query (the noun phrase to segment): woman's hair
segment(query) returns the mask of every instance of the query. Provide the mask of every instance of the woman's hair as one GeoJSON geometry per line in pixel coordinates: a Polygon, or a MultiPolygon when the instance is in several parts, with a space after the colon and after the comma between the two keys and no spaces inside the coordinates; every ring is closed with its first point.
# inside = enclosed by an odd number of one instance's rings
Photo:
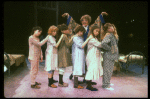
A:
{"type": "Polygon", "coordinates": [[[83,20],[84,19],[88,20],[89,25],[91,21],[91,16],[89,15],[83,15],[80,20],[81,24],[83,20]]]}
{"type": "Polygon", "coordinates": [[[67,25],[63,23],[63,24],[57,26],[57,31],[56,38],[56,42],[57,42],[62,34],[62,32],[60,31],[67,30],[68,30],[68,26],[67,25]]]}
{"type": "Polygon", "coordinates": [[[76,35],[79,31],[83,32],[84,35],[85,32],[85,28],[82,26],[80,25],[76,27],[74,31],[76,35]]]}
{"type": "Polygon", "coordinates": [[[48,33],[50,36],[53,31],[57,31],[57,27],[53,25],[49,27],[51,28],[48,29],[48,33]]]}
{"type": "Polygon", "coordinates": [[[42,28],[39,26],[35,26],[37,27],[33,27],[31,32],[31,36],[32,35],[35,33],[33,32],[37,30],[42,31],[42,28]]]}
{"type": "Polygon", "coordinates": [[[105,35],[106,34],[109,27],[113,26],[114,30],[114,32],[113,33],[117,40],[118,40],[118,36],[117,31],[115,25],[110,23],[106,23],[104,26],[104,30],[103,35],[104,37],[105,35]]]}
{"type": "Polygon", "coordinates": [[[100,41],[100,27],[98,25],[94,24],[91,28],[90,33],[91,31],[90,35],[91,33],[93,37],[95,37],[100,41]],[[94,34],[93,31],[96,29],[99,29],[99,33],[96,37],[94,34]]]}
{"type": "Polygon", "coordinates": [[[112,24],[114,28],[114,35],[118,41],[119,37],[120,36],[118,36],[116,28],[114,24],[112,24]]]}

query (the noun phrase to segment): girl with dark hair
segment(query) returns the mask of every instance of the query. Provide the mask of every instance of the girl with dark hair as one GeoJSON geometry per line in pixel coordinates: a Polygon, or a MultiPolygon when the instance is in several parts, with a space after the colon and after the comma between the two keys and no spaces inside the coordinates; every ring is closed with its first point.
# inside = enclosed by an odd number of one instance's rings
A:
{"type": "Polygon", "coordinates": [[[33,27],[31,34],[31,36],[29,38],[29,54],[28,59],[31,65],[30,75],[31,79],[31,88],[35,88],[38,89],[41,87],[37,85],[41,85],[41,83],[35,82],[36,77],[39,69],[39,61],[41,57],[41,63],[43,59],[43,57],[41,47],[41,46],[47,42],[49,35],[43,40],[40,42],[39,36],[40,36],[42,32],[42,28],[38,26],[37,27],[33,27]]]}
{"type": "Polygon", "coordinates": [[[62,34],[63,34],[63,35],[62,39],[58,48],[58,61],[59,75],[59,82],[58,86],[63,87],[67,87],[68,85],[68,83],[64,83],[63,80],[63,75],[65,71],[65,68],[69,66],[72,66],[71,57],[69,48],[71,47],[71,42],[69,42],[69,38],[66,36],[70,34],[70,31],[69,31],[67,26],[64,24],[62,24],[57,26],[58,30],[57,33],[58,31],[57,35],[58,34],[56,37],[56,41],[58,41],[58,40],[62,34]]]}
{"type": "Polygon", "coordinates": [[[80,25],[75,28],[75,32],[76,36],[74,37],[73,37],[72,52],[72,58],[73,68],[74,84],[74,88],[82,89],[85,87],[78,85],[78,77],[83,75],[84,73],[85,75],[85,58],[84,47],[82,46],[86,46],[85,45],[84,41],[83,36],[85,32],[85,30],[83,26],[80,25]]]}
{"type": "Polygon", "coordinates": [[[88,46],[86,60],[87,68],[87,72],[85,78],[86,82],[87,80],[87,85],[86,89],[93,91],[97,91],[98,89],[92,87],[91,81],[94,80],[98,80],[100,76],[104,75],[103,74],[103,70],[101,62],[102,56],[101,57],[101,52],[100,48],[102,48],[101,45],[99,34],[100,34],[100,28],[96,25],[95,25],[91,27],[91,35],[89,36],[92,36],[92,40],[91,38],[88,42],[88,46]]]}

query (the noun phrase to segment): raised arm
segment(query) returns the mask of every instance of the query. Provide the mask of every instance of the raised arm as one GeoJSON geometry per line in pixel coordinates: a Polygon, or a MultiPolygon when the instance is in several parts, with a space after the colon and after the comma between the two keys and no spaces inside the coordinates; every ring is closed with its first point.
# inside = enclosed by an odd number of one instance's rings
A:
{"type": "Polygon", "coordinates": [[[102,12],[97,18],[95,21],[95,23],[91,25],[97,24],[100,28],[101,23],[104,24],[105,22],[105,21],[103,17],[105,14],[107,17],[108,14],[106,12],[102,12]]]}
{"type": "Polygon", "coordinates": [[[76,26],[79,26],[79,24],[75,22],[75,20],[67,13],[65,13],[61,16],[63,17],[67,17],[67,25],[71,33],[72,34],[76,26]]]}

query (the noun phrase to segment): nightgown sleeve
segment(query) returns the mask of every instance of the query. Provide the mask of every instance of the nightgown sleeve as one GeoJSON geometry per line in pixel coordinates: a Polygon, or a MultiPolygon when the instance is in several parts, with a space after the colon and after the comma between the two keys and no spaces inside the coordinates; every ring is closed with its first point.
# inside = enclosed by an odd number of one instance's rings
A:
{"type": "Polygon", "coordinates": [[[82,46],[83,42],[79,39],[76,37],[75,38],[74,36],[73,41],[77,46],[78,48],[82,48],[82,46]]]}
{"type": "Polygon", "coordinates": [[[48,38],[47,37],[40,42],[35,40],[33,40],[35,39],[31,37],[30,39],[29,37],[29,42],[30,42],[37,46],[41,46],[45,44],[47,42],[48,38]]]}
{"type": "Polygon", "coordinates": [[[102,42],[100,42],[95,39],[91,39],[89,42],[89,44],[91,44],[99,48],[102,48],[101,43],[102,42]]]}
{"type": "Polygon", "coordinates": [[[56,44],[56,40],[55,42],[54,39],[51,37],[53,36],[49,36],[48,40],[49,40],[53,47],[54,46],[55,48],[56,44]]]}

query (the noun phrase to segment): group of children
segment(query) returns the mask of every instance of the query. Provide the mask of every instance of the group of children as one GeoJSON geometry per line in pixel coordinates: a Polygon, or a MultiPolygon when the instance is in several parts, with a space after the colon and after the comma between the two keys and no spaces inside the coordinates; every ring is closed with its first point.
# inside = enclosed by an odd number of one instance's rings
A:
{"type": "Polygon", "coordinates": [[[59,83],[58,86],[63,87],[67,87],[69,83],[65,83],[63,80],[63,75],[67,66],[73,66],[73,73],[71,76],[70,74],[70,79],[72,79],[72,75],[74,76],[74,88],[83,89],[84,87],[79,85],[78,78],[79,76],[83,76],[84,74],[84,81],[87,84],[86,89],[93,91],[97,91],[99,89],[91,87],[93,86],[92,85],[97,83],[91,81],[94,80],[98,80],[100,76],[104,75],[103,76],[103,83],[102,87],[109,90],[113,90],[114,89],[109,86],[111,86],[110,79],[112,75],[114,64],[118,59],[118,37],[116,29],[114,25],[109,23],[107,23],[103,26],[99,25],[103,21],[102,16],[107,14],[106,12],[102,12],[95,22],[91,27],[88,26],[91,20],[90,16],[88,15],[82,16],[80,22],[81,20],[82,25],[78,25],[68,13],[65,13],[61,16],[68,16],[67,25],[63,24],[57,26],[51,26],[48,30],[48,36],[40,42],[39,37],[42,31],[42,27],[35,27],[33,28],[31,36],[29,38],[29,56],[28,58],[31,64],[31,73],[30,71],[31,79],[31,88],[35,88],[39,89],[41,84],[41,83],[35,81],[36,76],[37,76],[40,58],[41,58],[41,62],[43,60],[42,49],[41,51],[41,46],[47,42],[47,48],[45,54],[45,68],[44,68],[48,73],[48,86],[53,88],[57,88],[57,86],[53,83],[58,82],[58,81],[54,80],[53,77],[54,71],[57,70],[59,71],[59,83]],[[73,34],[70,39],[68,36],[70,34],[73,34]],[[103,51],[103,57],[102,57],[101,52],[102,49],[103,51]],[[103,58],[103,67],[102,64],[102,59],[103,58]],[[72,51],[71,53],[70,50],[71,47],[72,51]],[[72,57],[71,59],[71,54],[72,52],[72,57]]]}

